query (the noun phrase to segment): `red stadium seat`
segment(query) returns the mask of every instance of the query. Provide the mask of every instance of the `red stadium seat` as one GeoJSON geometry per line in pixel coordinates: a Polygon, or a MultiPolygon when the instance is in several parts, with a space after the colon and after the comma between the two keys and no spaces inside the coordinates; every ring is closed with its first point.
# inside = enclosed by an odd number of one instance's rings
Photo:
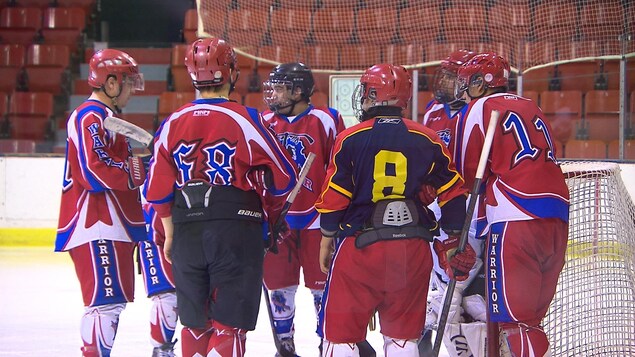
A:
{"type": "Polygon", "coordinates": [[[279,63],[290,62],[306,62],[306,51],[301,51],[296,48],[291,47],[287,46],[273,45],[274,46],[263,46],[258,49],[258,57],[268,59],[279,63]]]}
{"type": "Polygon", "coordinates": [[[162,120],[182,106],[195,100],[196,96],[194,91],[184,92],[167,92],[167,91],[160,94],[158,101],[158,112],[159,120],[162,120]]]}
{"type": "Polygon", "coordinates": [[[598,140],[569,140],[565,146],[564,158],[575,159],[607,159],[606,147],[606,143],[602,141],[598,140]]]}
{"type": "Polygon", "coordinates": [[[16,139],[0,139],[0,153],[5,154],[30,154],[36,152],[36,143],[34,140],[16,139]]]}
{"type": "Polygon", "coordinates": [[[497,2],[489,9],[489,28],[492,40],[497,41],[504,42],[510,45],[517,42],[517,39],[527,39],[531,23],[530,7],[526,4],[511,4],[507,2],[497,2]],[[506,21],[498,21],[495,19],[506,19],[506,21]]]}
{"type": "MultiPolygon", "coordinates": [[[[230,2],[233,0],[214,0],[214,7],[201,7],[201,17],[205,32],[214,37],[225,37],[226,29],[226,17],[228,6],[225,2],[230,2]]],[[[186,19],[187,23],[187,37],[189,37],[190,41],[185,40],[188,44],[194,41],[197,37],[196,32],[197,32],[198,20],[196,10],[195,8],[193,14],[191,10],[189,15],[186,19]]]]}
{"type": "Polygon", "coordinates": [[[149,132],[155,132],[155,127],[158,123],[156,121],[156,115],[149,113],[122,113],[122,118],[144,129],[149,132]]]}
{"type": "Polygon", "coordinates": [[[364,70],[376,64],[381,62],[381,53],[376,45],[349,45],[342,47],[340,57],[340,68],[344,70],[364,70]]]}
{"type": "Polygon", "coordinates": [[[397,44],[393,45],[388,45],[385,49],[384,53],[383,62],[403,65],[410,64],[419,63],[423,61],[423,48],[421,45],[413,44],[406,44],[402,45],[397,44]]]}
{"type": "Polygon", "coordinates": [[[406,11],[401,11],[399,19],[399,34],[404,43],[408,43],[427,44],[436,39],[441,25],[441,15],[438,4],[419,4],[416,8],[411,8],[406,11]]]}
{"type": "Polygon", "coordinates": [[[354,10],[350,8],[330,7],[325,7],[315,11],[313,17],[313,24],[312,28],[317,30],[313,32],[313,38],[318,44],[331,45],[346,44],[351,38],[354,28],[354,10]]]}
{"type": "Polygon", "coordinates": [[[198,29],[198,13],[196,9],[188,9],[185,14],[184,20],[183,35],[184,40],[186,44],[190,44],[195,41],[198,37],[197,33],[198,29]]]}
{"type": "Polygon", "coordinates": [[[26,57],[26,50],[22,44],[0,44],[0,91],[7,92],[11,92],[15,90],[18,84],[22,67],[24,66],[26,57]]]}
{"type": "Polygon", "coordinates": [[[540,41],[560,39],[572,39],[575,33],[576,27],[577,11],[575,2],[543,2],[535,8],[534,26],[536,39],[540,41]]]}
{"type": "Polygon", "coordinates": [[[476,3],[466,7],[459,4],[450,7],[445,10],[444,26],[445,32],[445,37],[448,42],[466,42],[471,43],[478,42],[482,42],[486,20],[485,9],[483,5],[476,3]]]}
{"type": "Polygon", "coordinates": [[[357,10],[356,16],[356,29],[355,33],[360,43],[367,44],[373,44],[378,48],[392,42],[397,30],[397,10],[387,8],[383,9],[371,8],[357,10]]]}
{"type": "Polygon", "coordinates": [[[248,107],[256,108],[259,112],[261,112],[269,108],[267,106],[264,101],[262,93],[255,92],[253,93],[247,93],[244,98],[244,105],[248,107]]]}
{"type": "Polygon", "coordinates": [[[584,92],[589,91],[594,89],[596,79],[596,75],[598,71],[598,63],[594,61],[587,62],[576,62],[566,63],[558,65],[559,77],[560,78],[561,90],[578,90],[584,92]]]}
{"type": "MultiPolygon", "coordinates": [[[[624,140],[624,160],[635,160],[635,140],[624,140]]],[[[608,159],[619,159],[619,140],[614,140],[608,143],[608,159]]]]}
{"type": "Polygon", "coordinates": [[[420,91],[418,92],[417,93],[418,109],[417,111],[419,116],[423,116],[425,114],[427,105],[434,99],[434,93],[430,91],[420,91]]]}
{"type": "Polygon", "coordinates": [[[41,32],[45,44],[60,44],[68,46],[73,54],[78,50],[79,45],[82,41],[80,36],[86,25],[86,16],[84,10],[78,7],[70,7],[68,8],[58,7],[56,8],[48,8],[44,10],[43,26],[41,32]]]}
{"type": "Polygon", "coordinates": [[[606,143],[612,140],[619,138],[619,91],[615,90],[599,91],[593,90],[587,92],[584,99],[585,117],[585,122],[588,126],[588,139],[602,140],[606,143]]]}
{"type": "Polygon", "coordinates": [[[582,91],[545,91],[540,94],[540,105],[542,110],[552,127],[554,139],[565,143],[569,140],[575,138],[575,132],[573,129],[578,126],[581,118],[582,110],[582,91]]]}
{"type": "Polygon", "coordinates": [[[8,120],[11,126],[10,137],[17,139],[22,139],[43,140],[49,135],[50,119],[53,113],[53,94],[45,92],[14,92],[11,96],[9,104],[8,120]]]}
{"type": "Polygon", "coordinates": [[[189,44],[177,44],[172,47],[170,60],[171,84],[173,91],[182,92],[192,91],[193,89],[191,78],[184,63],[185,56],[190,47],[189,44]]]}
{"type": "Polygon", "coordinates": [[[620,0],[592,0],[581,3],[580,14],[580,28],[582,36],[586,39],[606,40],[608,39],[615,40],[623,32],[624,20],[624,8],[620,0]]]}
{"type": "Polygon", "coordinates": [[[329,98],[327,93],[321,92],[314,92],[310,99],[311,99],[311,104],[312,104],[316,107],[328,107],[329,105],[329,98]]]}
{"type": "Polygon", "coordinates": [[[538,105],[540,105],[540,93],[536,91],[532,91],[528,90],[527,91],[523,91],[522,96],[522,97],[530,99],[535,103],[538,105]]]}
{"type": "Polygon", "coordinates": [[[7,7],[0,10],[0,42],[5,43],[17,43],[27,45],[33,43],[38,31],[41,27],[42,12],[40,8],[34,7],[7,7]]]}
{"type": "Polygon", "coordinates": [[[58,7],[78,7],[83,9],[85,14],[91,14],[95,9],[98,0],[54,0],[58,7]]]}
{"type": "Polygon", "coordinates": [[[28,47],[25,68],[27,79],[27,86],[30,91],[43,91],[52,93],[56,95],[60,94],[67,90],[69,85],[68,82],[67,71],[70,61],[70,55],[69,48],[64,45],[56,45],[34,44],[28,47]]]}
{"type": "Polygon", "coordinates": [[[308,53],[308,59],[307,63],[311,68],[316,69],[340,69],[339,60],[339,47],[332,45],[317,45],[307,47],[308,53]]]}

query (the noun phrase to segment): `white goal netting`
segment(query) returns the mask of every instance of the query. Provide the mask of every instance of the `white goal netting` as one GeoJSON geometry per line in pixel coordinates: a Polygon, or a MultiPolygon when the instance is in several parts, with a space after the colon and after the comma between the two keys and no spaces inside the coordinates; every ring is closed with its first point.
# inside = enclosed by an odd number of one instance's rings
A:
{"type": "Polygon", "coordinates": [[[616,357],[635,356],[635,206],[620,176],[620,169],[617,164],[604,162],[567,162],[562,165],[571,197],[569,239],[566,262],[560,277],[556,294],[546,318],[543,322],[552,347],[553,356],[561,357],[600,356],[616,357]]]}

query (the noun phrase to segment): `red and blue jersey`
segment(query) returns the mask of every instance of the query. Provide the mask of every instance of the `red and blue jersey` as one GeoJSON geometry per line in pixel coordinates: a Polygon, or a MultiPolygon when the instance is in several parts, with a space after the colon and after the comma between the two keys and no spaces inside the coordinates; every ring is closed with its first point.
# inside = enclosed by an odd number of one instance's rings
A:
{"type": "Polygon", "coordinates": [[[311,105],[304,112],[292,117],[276,114],[270,111],[265,111],[262,116],[275,133],[280,143],[289,153],[299,169],[303,166],[309,153],[314,153],[316,156],[301,189],[293,202],[286,218],[291,229],[320,229],[319,213],[315,210],[314,205],[319,196],[325,177],[327,167],[337,134],[345,129],[342,117],[334,108],[317,108],[311,105]]]}
{"type": "Polygon", "coordinates": [[[252,179],[252,168],[257,167],[266,168],[271,174],[273,186],[268,188],[267,193],[271,195],[271,206],[281,206],[283,197],[295,184],[295,170],[286,153],[281,149],[272,133],[268,130],[262,118],[256,110],[222,98],[198,99],[180,108],[165,120],[155,138],[154,155],[150,168],[147,183],[146,199],[150,202],[160,218],[170,216],[175,189],[183,186],[185,182],[194,179],[201,179],[217,186],[226,186],[230,185],[245,191],[257,189],[252,179]]]}
{"type": "Polygon", "coordinates": [[[424,184],[436,187],[443,216],[439,222],[443,230],[461,230],[465,216],[465,192],[462,176],[456,171],[447,148],[441,141],[434,131],[416,122],[398,117],[378,117],[363,122],[347,129],[337,137],[332,159],[327,170],[327,177],[322,189],[322,193],[316,204],[317,210],[322,214],[321,227],[327,231],[341,231],[345,237],[361,229],[370,219],[376,202],[387,199],[411,199],[418,203],[420,220],[432,231],[438,229],[437,224],[420,202],[418,194],[424,184]]]}
{"type": "Polygon", "coordinates": [[[127,160],[132,154],[126,137],[104,129],[103,120],[109,116],[114,116],[113,111],[100,101],[89,99],[71,113],[67,123],[67,143],[65,169],[59,219],[55,247],[55,251],[65,251],[88,242],[102,239],[129,242],[146,240],[145,224],[140,200],[139,189],[130,189],[127,160]]]}
{"type": "Polygon", "coordinates": [[[479,215],[478,232],[479,236],[486,232],[489,225],[499,222],[525,220],[544,218],[558,218],[568,223],[569,201],[569,192],[560,168],[556,160],[550,126],[539,107],[530,100],[513,94],[500,93],[478,99],[469,103],[463,127],[456,129],[462,132],[461,142],[456,144],[461,148],[456,153],[461,159],[458,168],[463,175],[468,186],[473,185],[486,130],[493,110],[500,112],[499,121],[494,134],[493,141],[483,180],[486,184],[484,197],[485,217],[479,215]]]}

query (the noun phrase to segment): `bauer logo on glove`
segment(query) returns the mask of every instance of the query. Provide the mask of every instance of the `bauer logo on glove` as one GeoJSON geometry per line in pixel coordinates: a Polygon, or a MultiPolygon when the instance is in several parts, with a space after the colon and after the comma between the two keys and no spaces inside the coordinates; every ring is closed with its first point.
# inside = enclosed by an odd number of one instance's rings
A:
{"type": "Polygon", "coordinates": [[[459,281],[463,281],[467,279],[470,271],[474,265],[476,260],[476,254],[472,247],[467,243],[462,253],[457,251],[459,240],[459,236],[449,236],[446,240],[442,241],[437,239],[434,240],[433,247],[439,259],[439,264],[450,278],[459,281]]]}

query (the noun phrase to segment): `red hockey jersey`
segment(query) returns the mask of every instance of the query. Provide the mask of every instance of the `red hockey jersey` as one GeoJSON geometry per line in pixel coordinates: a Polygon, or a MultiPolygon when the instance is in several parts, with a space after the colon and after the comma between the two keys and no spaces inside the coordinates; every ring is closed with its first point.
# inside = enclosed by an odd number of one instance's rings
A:
{"type": "Polygon", "coordinates": [[[262,114],[269,126],[275,133],[280,143],[290,154],[299,169],[303,166],[309,153],[313,152],[316,156],[303,184],[304,188],[300,190],[287,215],[287,221],[291,229],[320,229],[319,215],[315,209],[314,205],[319,196],[326,174],[326,170],[335,141],[336,135],[345,129],[342,117],[334,108],[316,108],[311,105],[302,113],[293,117],[287,117],[267,110],[262,114]]]}
{"type": "Polygon", "coordinates": [[[103,127],[103,118],[115,115],[105,104],[95,100],[88,100],[71,113],[67,123],[67,144],[65,170],[59,220],[55,247],[55,251],[65,251],[91,241],[102,239],[132,242],[146,239],[145,224],[138,189],[129,189],[127,160],[131,153],[129,143],[124,136],[107,131],[103,127]]]}
{"type": "Polygon", "coordinates": [[[556,161],[550,127],[539,107],[529,99],[506,93],[499,93],[470,102],[464,123],[457,128],[457,132],[462,133],[456,154],[461,158],[457,163],[457,168],[463,175],[468,188],[473,185],[486,130],[493,110],[499,111],[500,117],[495,133],[483,181],[486,185],[484,198],[486,217],[479,216],[478,235],[485,233],[490,225],[497,222],[535,219],[540,218],[558,218],[568,222],[569,193],[560,168],[556,161]]]}
{"type": "Polygon", "coordinates": [[[264,121],[255,109],[245,107],[235,102],[219,99],[198,99],[180,108],[164,121],[155,139],[154,156],[150,168],[146,198],[152,204],[160,218],[170,216],[174,189],[182,187],[184,183],[192,179],[202,179],[216,186],[231,185],[247,192],[256,188],[249,172],[254,166],[267,166],[272,174],[274,187],[270,187],[268,192],[275,196],[280,196],[288,192],[295,183],[295,171],[293,165],[278,144],[272,132],[266,129],[264,121]]]}

